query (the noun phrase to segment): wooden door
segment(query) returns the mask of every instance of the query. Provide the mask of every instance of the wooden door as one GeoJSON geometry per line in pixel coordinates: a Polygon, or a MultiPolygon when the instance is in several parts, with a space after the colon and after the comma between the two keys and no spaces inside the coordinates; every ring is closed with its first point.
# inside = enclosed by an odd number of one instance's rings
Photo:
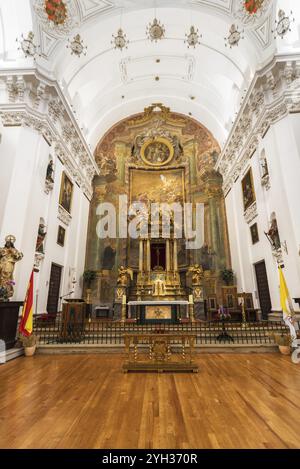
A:
{"type": "Polygon", "coordinates": [[[57,313],[58,311],[58,305],[61,279],[62,267],[56,264],[52,264],[51,269],[49,285],[48,297],[47,306],[47,312],[50,313],[57,313]]]}
{"type": "Polygon", "coordinates": [[[263,319],[268,319],[268,315],[272,309],[272,305],[270,295],[268,280],[265,262],[265,260],[255,264],[255,269],[257,285],[260,305],[261,310],[263,319]]]}

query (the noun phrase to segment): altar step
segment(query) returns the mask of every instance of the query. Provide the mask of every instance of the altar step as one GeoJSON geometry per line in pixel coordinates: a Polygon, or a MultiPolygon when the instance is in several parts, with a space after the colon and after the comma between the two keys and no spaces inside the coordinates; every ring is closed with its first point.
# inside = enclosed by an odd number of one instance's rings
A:
{"type": "MultiPolygon", "coordinates": [[[[280,311],[273,311],[275,312],[271,312],[268,316],[268,321],[274,322],[278,322],[276,323],[283,321],[283,313],[280,311]]],[[[295,320],[299,322],[300,320],[300,312],[296,312],[295,315],[295,320]]]]}
{"type": "Polygon", "coordinates": [[[3,364],[4,364],[14,359],[24,355],[24,348],[22,347],[15,347],[0,353],[0,365],[3,364]]]}
{"type": "MultiPolygon", "coordinates": [[[[41,354],[117,354],[125,354],[125,348],[123,344],[50,344],[39,345],[36,353],[41,354]]],[[[277,345],[271,344],[234,344],[217,344],[195,345],[195,354],[214,354],[233,353],[237,354],[262,353],[279,353],[277,345]]],[[[139,350],[143,351],[143,350],[147,351],[147,346],[139,346],[139,350]]],[[[176,345],[172,347],[176,350],[176,345]]],[[[178,350],[180,353],[180,348],[178,345],[178,350]]]]}

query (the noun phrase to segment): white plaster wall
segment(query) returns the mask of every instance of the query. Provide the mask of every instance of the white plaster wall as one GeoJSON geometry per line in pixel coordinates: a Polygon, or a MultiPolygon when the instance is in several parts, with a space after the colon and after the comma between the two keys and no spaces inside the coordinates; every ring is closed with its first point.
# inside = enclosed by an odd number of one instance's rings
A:
{"type": "MultiPolygon", "coordinates": [[[[233,268],[237,275],[239,291],[255,292],[255,298],[256,306],[259,306],[254,268],[254,264],[265,259],[273,310],[280,310],[279,282],[277,264],[273,257],[270,245],[264,233],[268,231],[271,213],[275,211],[282,244],[286,241],[288,253],[283,253],[285,268],[285,274],[291,297],[300,297],[300,259],[299,255],[300,239],[300,116],[295,114],[287,116],[272,126],[265,136],[260,142],[257,150],[239,178],[235,183],[226,198],[229,235],[233,268]],[[248,225],[245,220],[244,216],[241,181],[250,166],[252,168],[256,197],[258,216],[248,225]],[[268,191],[261,185],[259,157],[263,148],[265,151],[269,169],[271,187],[268,191]],[[252,244],[249,226],[257,222],[260,240],[256,245],[252,244]]],[[[294,304],[296,311],[299,307],[294,304]]]]}
{"type": "Polygon", "coordinates": [[[34,261],[37,233],[40,218],[44,218],[47,229],[47,234],[45,242],[45,257],[41,263],[39,273],[35,273],[35,308],[38,313],[46,311],[50,272],[52,263],[60,264],[63,268],[60,295],[68,293],[71,289],[72,276],[76,276],[76,281],[74,297],[82,297],[82,283],[81,278],[84,269],[89,203],[79,187],[74,183],[72,211],[72,219],[68,227],[57,218],[61,178],[64,167],[60,160],[52,154],[52,149],[41,135],[31,128],[16,127],[2,128],[2,142],[0,146],[0,156],[2,169],[0,173],[1,194],[0,201],[0,244],[4,244],[5,235],[12,234],[16,236],[16,248],[23,252],[24,258],[16,264],[14,276],[16,282],[14,300],[23,300],[34,261]],[[46,171],[50,154],[54,160],[55,172],[55,182],[53,190],[48,195],[44,192],[46,171]],[[66,228],[65,247],[57,245],[57,234],[59,225],[66,228]]]}

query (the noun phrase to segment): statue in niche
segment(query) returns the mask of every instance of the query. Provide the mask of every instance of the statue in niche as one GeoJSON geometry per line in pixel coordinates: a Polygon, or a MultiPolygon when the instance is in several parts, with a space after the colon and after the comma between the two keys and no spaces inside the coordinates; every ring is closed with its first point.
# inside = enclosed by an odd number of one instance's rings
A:
{"type": "Polygon", "coordinates": [[[265,231],[265,234],[269,240],[274,250],[279,250],[281,247],[281,243],[278,230],[277,221],[275,217],[274,216],[271,220],[271,224],[269,229],[267,233],[265,231]]]}
{"type": "Polygon", "coordinates": [[[269,175],[268,165],[267,160],[265,156],[263,156],[260,161],[261,167],[261,177],[263,178],[269,175]]]}
{"type": "Polygon", "coordinates": [[[37,240],[36,245],[36,252],[40,253],[44,253],[44,242],[46,235],[46,228],[43,222],[39,224],[37,240]]]}
{"type": "Polygon", "coordinates": [[[49,163],[48,163],[46,175],[46,180],[49,182],[53,183],[54,181],[53,175],[54,171],[53,164],[53,160],[51,159],[49,163]]]}
{"type": "Polygon", "coordinates": [[[116,251],[113,247],[109,245],[110,246],[105,247],[103,254],[102,263],[102,269],[105,270],[112,270],[115,264],[116,251]]]}
{"type": "Polygon", "coordinates": [[[7,298],[12,297],[14,292],[13,285],[14,285],[13,274],[16,262],[20,261],[23,257],[23,253],[17,250],[14,246],[16,239],[14,236],[10,235],[5,238],[5,246],[2,248],[0,248],[0,288],[6,289],[7,293],[7,298]]]}
{"type": "Polygon", "coordinates": [[[117,284],[121,286],[128,287],[131,279],[132,282],[133,278],[133,273],[132,269],[128,268],[123,267],[125,266],[120,266],[120,267],[118,270],[118,275],[117,284]]]}

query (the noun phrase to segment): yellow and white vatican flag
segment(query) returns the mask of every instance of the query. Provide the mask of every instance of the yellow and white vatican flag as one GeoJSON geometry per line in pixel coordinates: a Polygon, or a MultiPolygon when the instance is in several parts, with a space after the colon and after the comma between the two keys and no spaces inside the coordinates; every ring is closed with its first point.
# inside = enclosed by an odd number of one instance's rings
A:
{"type": "Polygon", "coordinates": [[[297,335],[296,330],[298,329],[298,325],[294,319],[295,314],[289,292],[283,272],[281,267],[279,265],[278,270],[279,268],[280,290],[280,296],[281,306],[283,313],[283,319],[286,325],[289,327],[292,341],[296,341],[297,335]]]}

